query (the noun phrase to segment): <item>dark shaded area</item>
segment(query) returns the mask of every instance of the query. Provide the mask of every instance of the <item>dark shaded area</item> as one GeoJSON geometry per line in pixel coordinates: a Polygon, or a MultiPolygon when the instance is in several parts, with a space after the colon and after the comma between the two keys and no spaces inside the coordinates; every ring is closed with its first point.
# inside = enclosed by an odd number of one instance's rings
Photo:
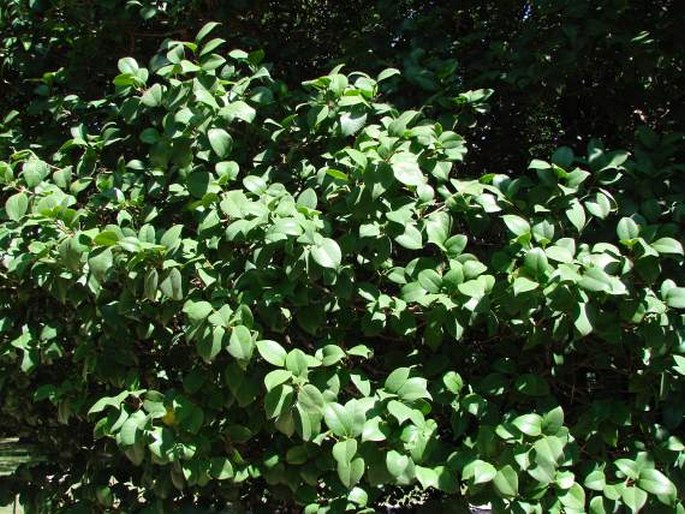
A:
{"type": "MultiPolygon", "coordinates": [[[[303,1],[183,0],[170,4],[166,11],[154,10],[155,2],[126,2],[119,0],[95,2],[13,0],[5,2],[0,18],[3,46],[1,50],[0,78],[4,94],[0,99],[0,112],[6,113],[19,104],[27,108],[13,124],[32,142],[56,128],[45,124],[45,113],[80,107],[63,96],[74,93],[85,99],[98,98],[112,89],[109,81],[121,56],[130,55],[144,63],[165,38],[191,40],[197,29],[210,19],[223,23],[219,32],[234,48],[263,49],[274,66],[274,76],[294,88],[303,80],[324,73],[337,62],[372,73],[393,65],[404,72],[391,98],[400,108],[420,107],[438,91],[460,91],[485,87],[495,89],[490,114],[481,120],[468,165],[474,172],[522,170],[533,155],[544,156],[557,146],[568,145],[581,151],[591,137],[603,139],[608,146],[625,147],[638,126],[645,124],[660,132],[683,130],[685,81],[682,76],[685,44],[679,24],[685,17],[685,4],[674,0],[622,2],[618,0],[588,1],[421,1],[411,0],[364,2],[303,1]]],[[[53,121],[67,125],[74,121],[62,112],[53,121]]]]}

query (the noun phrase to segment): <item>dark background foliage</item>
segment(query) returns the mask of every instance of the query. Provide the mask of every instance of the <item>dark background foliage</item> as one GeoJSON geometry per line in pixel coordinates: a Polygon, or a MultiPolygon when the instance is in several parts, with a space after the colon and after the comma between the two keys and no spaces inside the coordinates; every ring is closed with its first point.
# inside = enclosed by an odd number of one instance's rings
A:
{"type": "Polygon", "coordinates": [[[475,151],[467,163],[474,172],[519,170],[533,155],[543,154],[560,145],[583,146],[593,136],[616,148],[631,139],[636,127],[645,124],[659,131],[682,131],[685,118],[684,39],[679,21],[685,17],[685,5],[677,0],[641,1],[605,0],[595,2],[541,1],[350,1],[218,1],[178,0],[157,11],[155,2],[93,1],[4,1],[1,17],[3,42],[0,78],[4,91],[0,103],[3,113],[22,105],[27,113],[18,121],[23,133],[49,131],[43,113],[54,110],[68,92],[86,99],[100,98],[110,87],[108,79],[120,55],[130,55],[143,62],[156,50],[162,38],[186,39],[211,19],[223,23],[218,34],[235,47],[264,49],[276,75],[292,87],[339,62],[372,73],[391,66],[406,71],[393,99],[399,107],[419,106],[438,89],[455,85],[464,90],[486,87],[495,89],[491,112],[481,123],[475,151]]]}

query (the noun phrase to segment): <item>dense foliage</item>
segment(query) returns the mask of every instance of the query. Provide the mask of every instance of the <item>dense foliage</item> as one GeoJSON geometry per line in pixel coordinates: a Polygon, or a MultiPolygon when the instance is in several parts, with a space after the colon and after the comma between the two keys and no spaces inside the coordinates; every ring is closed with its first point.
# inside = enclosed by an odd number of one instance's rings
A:
{"type": "Polygon", "coordinates": [[[350,13],[328,2],[294,2],[279,10],[271,2],[179,3],[12,1],[0,7],[3,82],[13,86],[0,108],[0,431],[37,444],[46,457],[0,483],[0,504],[20,492],[27,512],[213,512],[230,507],[239,511],[371,512],[392,506],[425,508],[427,512],[468,512],[468,504],[491,503],[495,513],[684,513],[685,317],[682,238],[685,193],[682,124],[682,47],[670,2],[628,6],[623,2],[487,2],[452,10],[440,2],[379,2],[350,13]],[[343,59],[366,72],[337,65],[325,76],[321,69],[343,59]],[[231,21],[204,24],[207,11],[231,21]],[[599,52],[581,63],[577,57],[590,47],[599,52]],[[231,50],[240,43],[268,50],[231,50]]]}

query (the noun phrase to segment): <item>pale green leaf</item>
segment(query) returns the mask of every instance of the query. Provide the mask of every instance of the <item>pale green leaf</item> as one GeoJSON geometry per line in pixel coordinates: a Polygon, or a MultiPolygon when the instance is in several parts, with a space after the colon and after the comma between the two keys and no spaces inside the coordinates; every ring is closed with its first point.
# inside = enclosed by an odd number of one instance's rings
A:
{"type": "Polygon", "coordinates": [[[13,195],[8,198],[5,204],[5,210],[9,219],[13,221],[17,221],[22,218],[27,211],[28,207],[28,197],[22,192],[13,195]]]}
{"type": "Polygon", "coordinates": [[[222,159],[227,157],[231,152],[233,141],[232,137],[224,129],[218,128],[212,128],[207,133],[210,144],[215,153],[222,159]]]}
{"type": "Polygon", "coordinates": [[[255,345],[253,341],[252,335],[249,329],[243,325],[238,325],[232,329],[228,347],[227,348],[228,353],[239,360],[245,361],[249,361],[254,350],[255,345]]]}
{"type": "Polygon", "coordinates": [[[341,264],[342,258],[342,254],[339,246],[335,240],[328,238],[324,238],[320,241],[321,242],[311,247],[311,255],[315,262],[324,268],[337,269],[341,264]]]}

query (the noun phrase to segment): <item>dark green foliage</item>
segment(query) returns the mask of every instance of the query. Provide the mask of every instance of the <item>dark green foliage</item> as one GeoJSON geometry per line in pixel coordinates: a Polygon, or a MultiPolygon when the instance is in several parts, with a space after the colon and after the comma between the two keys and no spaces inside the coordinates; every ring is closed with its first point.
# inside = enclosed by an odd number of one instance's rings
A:
{"type": "Polygon", "coordinates": [[[682,96],[677,39],[658,2],[645,7],[644,23],[663,29],[653,41],[636,38],[633,6],[605,4],[598,19],[585,4],[489,2],[455,9],[429,3],[399,2],[345,7],[323,2],[212,5],[216,14],[235,13],[235,42],[244,42],[249,26],[284,30],[284,43],[255,31],[255,47],[267,47],[275,65],[264,64],[264,52],[235,50],[219,36],[232,26],[203,25],[207,2],[178,2],[169,13],[138,3],[14,2],[3,5],[0,21],[18,34],[31,34],[47,12],[64,14],[68,20],[40,25],[21,57],[12,36],[4,36],[4,79],[15,85],[36,74],[61,44],[68,45],[63,72],[44,80],[26,112],[19,107],[35,93],[18,88],[4,101],[12,109],[0,141],[0,432],[32,441],[48,458],[0,482],[0,501],[20,493],[29,512],[214,512],[228,507],[254,511],[373,512],[389,505],[422,503],[427,512],[467,512],[467,505],[491,502],[495,513],[663,512],[683,514],[685,372],[683,252],[683,140],[677,102],[682,96]],[[616,28],[617,52],[630,45],[633,68],[618,56],[602,69],[562,50],[568,37],[577,53],[604,42],[596,25],[616,28]],[[569,94],[574,73],[604,86],[596,105],[567,118],[562,103],[592,96],[589,85],[569,94]],[[629,120],[634,104],[611,73],[634,74],[625,84],[644,105],[647,126],[629,120]],[[139,45],[154,25],[174,33],[144,66],[163,35],[139,45]],[[368,74],[337,66],[325,76],[315,71],[343,57],[368,74]],[[96,66],[101,37],[112,38],[113,46],[96,66]],[[135,57],[122,58],[129,23],[135,57]],[[655,82],[670,89],[668,96],[653,96],[655,82]]]}

